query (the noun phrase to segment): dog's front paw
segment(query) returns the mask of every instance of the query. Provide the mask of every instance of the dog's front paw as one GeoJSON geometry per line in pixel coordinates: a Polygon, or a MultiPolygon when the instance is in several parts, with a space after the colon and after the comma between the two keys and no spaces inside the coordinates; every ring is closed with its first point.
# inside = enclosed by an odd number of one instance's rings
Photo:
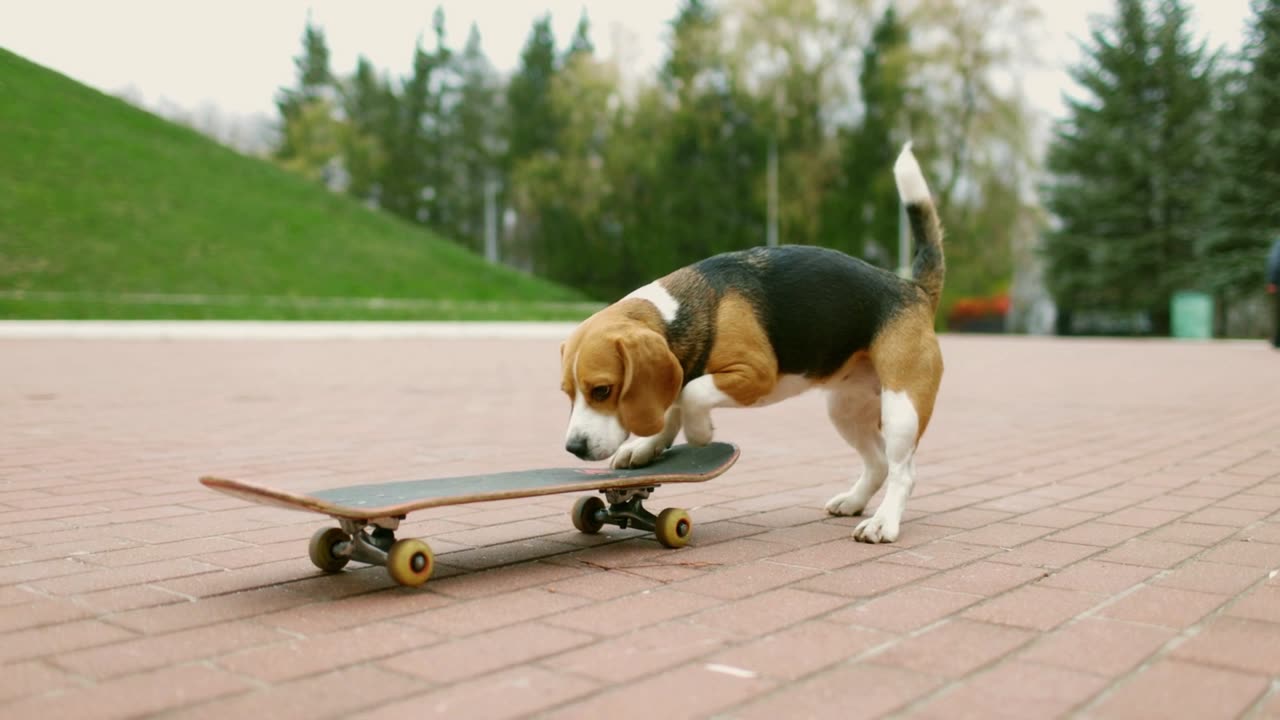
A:
{"type": "Polygon", "coordinates": [[[642,467],[649,464],[666,449],[660,437],[654,436],[652,437],[638,437],[629,439],[616,451],[611,460],[611,467],[615,469],[635,468],[642,467]]]}
{"type": "Polygon", "coordinates": [[[861,522],[854,530],[853,537],[860,542],[875,543],[891,543],[897,540],[900,528],[898,521],[876,515],[861,522]]]}
{"type": "Polygon", "coordinates": [[[706,446],[713,440],[714,428],[712,424],[710,415],[698,416],[687,413],[684,424],[684,434],[689,443],[695,446],[706,446]]]}
{"type": "Polygon", "coordinates": [[[826,503],[825,508],[828,513],[837,516],[855,516],[863,513],[867,500],[854,491],[848,491],[834,496],[826,503]]]}

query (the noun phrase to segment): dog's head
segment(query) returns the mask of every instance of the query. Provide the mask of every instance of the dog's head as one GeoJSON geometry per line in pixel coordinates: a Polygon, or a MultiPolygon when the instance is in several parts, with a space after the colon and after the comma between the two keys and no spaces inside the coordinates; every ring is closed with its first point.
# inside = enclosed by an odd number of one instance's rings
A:
{"type": "Polygon", "coordinates": [[[683,380],[683,369],[662,335],[642,322],[626,318],[597,316],[587,320],[561,345],[562,389],[570,398],[572,405],[566,436],[566,450],[585,460],[602,460],[613,455],[630,434],[649,436],[659,433],[664,427],[666,412],[678,396],[683,380]]]}

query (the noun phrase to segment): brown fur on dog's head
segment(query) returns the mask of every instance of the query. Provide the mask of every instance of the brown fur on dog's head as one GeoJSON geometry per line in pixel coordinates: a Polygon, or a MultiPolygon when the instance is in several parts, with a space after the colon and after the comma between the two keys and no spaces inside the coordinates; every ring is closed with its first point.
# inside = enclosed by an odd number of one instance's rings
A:
{"type": "Polygon", "coordinates": [[[566,440],[571,445],[575,439],[586,441],[590,459],[601,459],[613,453],[629,434],[648,436],[657,434],[664,427],[666,410],[674,403],[682,385],[683,371],[654,318],[645,308],[648,303],[628,301],[603,310],[582,323],[561,347],[562,367],[562,389],[570,398],[573,408],[566,440]]]}

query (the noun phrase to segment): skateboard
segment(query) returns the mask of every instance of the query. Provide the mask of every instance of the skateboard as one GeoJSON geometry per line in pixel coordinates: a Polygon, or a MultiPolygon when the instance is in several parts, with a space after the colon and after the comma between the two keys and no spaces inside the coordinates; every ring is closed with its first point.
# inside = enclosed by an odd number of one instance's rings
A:
{"type": "Polygon", "coordinates": [[[204,486],[252,503],[327,515],[337,520],[340,526],[318,529],[309,542],[309,558],[321,571],[338,572],[351,560],[385,567],[393,581],[412,588],[426,583],[434,567],[434,557],[427,543],[417,538],[396,539],[395,531],[410,512],[433,507],[596,490],[605,497],[587,495],[577,499],[570,513],[573,526],[583,533],[596,534],[607,524],[653,532],[659,543],[670,548],[684,547],[692,535],[693,523],[686,509],[668,508],[653,516],[641,503],[661,484],[706,481],[723,474],[739,459],[739,447],[730,443],[714,442],[702,447],[681,444],[669,448],[646,468],[614,469],[595,467],[552,468],[340,487],[308,493],[291,492],[243,481],[207,476],[199,479],[204,486]]]}

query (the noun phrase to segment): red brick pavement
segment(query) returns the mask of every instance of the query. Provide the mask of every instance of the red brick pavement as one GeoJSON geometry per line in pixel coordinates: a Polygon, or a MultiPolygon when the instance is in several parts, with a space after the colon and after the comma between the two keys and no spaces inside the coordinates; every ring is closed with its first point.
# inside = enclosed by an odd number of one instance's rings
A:
{"type": "Polygon", "coordinates": [[[196,477],[210,472],[301,488],[576,462],[561,449],[567,403],[559,392],[555,340],[208,341],[0,340],[0,715],[7,717],[422,717],[1044,717],[1277,718],[1280,707],[1280,357],[1263,345],[946,337],[947,370],[934,422],[918,455],[919,481],[899,543],[871,547],[849,539],[855,519],[826,517],[821,506],[857,474],[857,461],[829,425],[817,394],[759,411],[720,411],[717,436],[742,444],[744,456],[730,473],[704,484],[663,488],[652,504],[689,506],[697,527],[691,546],[673,552],[632,531],[582,537],[569,526],[570,496],[445,508],[413,515],[401,534],[425,536],[438,551],[439,572],[422,590],[395,588],[379,567],[322,576],[306,560],[305,541],[323,519],[245,504],[200,488],[196,477]]]}

